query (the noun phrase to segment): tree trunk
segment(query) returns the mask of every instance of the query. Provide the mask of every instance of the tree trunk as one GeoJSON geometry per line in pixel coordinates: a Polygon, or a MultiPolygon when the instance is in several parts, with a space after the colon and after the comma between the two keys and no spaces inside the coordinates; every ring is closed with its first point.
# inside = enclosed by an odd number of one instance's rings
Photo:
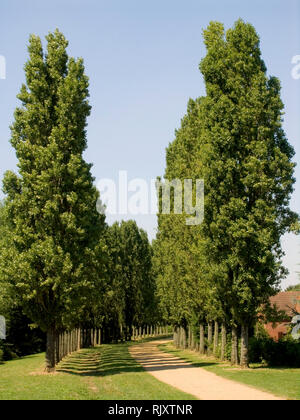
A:
{"type": "Polygon", "coordinates": [[[213,331],[212,322],[209,322],[208,325],[208,347],[207,352],[209,356],[211,353],[211,345],[213,341],[213,331]]]}
{"type": "Polygon", "coordinates": [[[231,364],[234,365],[238,364],[238,338],[237,329],[234,325],[232,328],[232,341],[231,360],[231,364]]]}
{"type": "Polygon", "coordinates": [[[178,339],[179,341],[178,332],[178,328],[176,325],[174,328],[174,340],[175,340],[174,344],[177,349],[178,347],[178,339]]]}
{"type": "Polygon", "coordinates": [[[194,350],[195,348],[195,342],[193,330],[191,330],[191,350],[194,350]]]}
{"type": "Polygon", "coordinates": [[[183,330],[183,349],[186,349],[187,347],[187,332],[186,328],[181,329],[183,330]]]}
{"type": "Polygon", "coordinates": [[[214,326],[214,344],[213,351],[215,357],[217,354],[218,345],[219,331],[219,325],[217,321],[215,321],[214,326]]]}
{"type": "Polygon", "coordinates": [[[199,350],[200,354],[204,354],[205,350],[205,338],[204,327],[203,323],[200,323],[200,335],[199,350]]]}
{"type": "Polygon", "coordinates": [[[65,355],[67,356],[69,353],[69,342],[68,337],[68,333],[66,330],[65,335],[65,355]]]}
{"type": "Polygon", "coordinates": [[[56,332],[54,328],[50,328],[47,332],[46,356],[46,366],[45,370],[49,373],[55,371],[56,353],[56,332]]]}
{"type": "Polygon", "coordinates": [[[248,337],[248,325],[243,324],[241,327],[241,352],[240,361],[241,367],[246,368],[250,367],[249,366],[249,361],[248,352],[249,348],[248,337]]]}
{"type": "Polygon", "coordinates": [[[131,341],[132,339],[133,328],[131,324],[130,325],[128,331],[129,336],[129,340],[127,341],[131,341]]]}
{"type": "Polygon", "coordinates": [[[191,334],[191,326],[188,326],[188,347],[191,348],[192,339],[191,334]]]}
{"type": "Polygon", "coordinates": [[[183,348],[183,329],[180,325],[179,332],[180,330],[180,343],[179,347],[182,348],[183,348]]]}
{"type": "Polygon", "coordinates": [[[58,351],[59,357],[59,361],[63,360],[62,359],[62,346],[61,333],[58,334],[59,347],[58,351]]]}
{"type": "Polygon", "coordinates": [[[223,361],[225,360],[226,344],[226,327],[225,323],[222,323],[222,334],[221,351],[221,360],[223,361]]]}
{"type": "Polygon", "coordinates": [[[75,330],[77,331],[76,338],[76,348],[78,352],[80,348],[80,329],[75,330]]]}
{"type": "Polygon", "coordinates": [[[60,334],[56,334],[56,363],[59,363],[61,359],[60,358],[60,334]]]}

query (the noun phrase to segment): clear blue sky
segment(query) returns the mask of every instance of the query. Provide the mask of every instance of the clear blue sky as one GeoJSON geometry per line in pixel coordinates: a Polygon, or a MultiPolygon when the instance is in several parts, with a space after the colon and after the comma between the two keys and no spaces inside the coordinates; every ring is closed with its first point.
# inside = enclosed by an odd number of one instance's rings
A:
{"type": "MultiPolygon", "coordinates": [[[[24,79],[23,67],[27,57],[26,47],[30,32],[43,36],[58,27],[70,41],[69,54],[83,57],[90,80],[91,103],[93,108],[88,127],[88,149],[85,155],[87,160],[94,163],[93,172],[96,179],[105,178],[117,179],[119,170],[127,170],[130,178],[143,178],[148,180],[164,173],[165,161],[165,148],[174,137],[174,132],[185,112],[188,99],[203,95],[205,91],[198,65],[205,52],[202,40],[202,30],[212,20],[222,21],[228,29],[240,17],[254,25],[261,38],[262,53],[270,74],[278,76],[282,82],[282,97],[286,106],[285,129],[291,143],[297,151],[295,162],[299,161],[300,151],[300,127],[299,122],[300,100],[300,80],[295,80],[291,77],[292,57],[300,54],[300,0],[153,0],[149,1],[143,0],[4,0],[1,5],[0,54],[7,58],[7,79],[0,81],[0,136],[1,142],[0,179],[6,170],[16,168],[16,158],[9,142],[9,128],[17,102],[16,95],[24,79]]],[[[282,241],[286,253],[285,262],[291,273],[282,286],[297,282],[297,265],[300,260],[299,238],[288,234],[282,241]]],[[[142,216],[136,218],[139,224],[147,230],[151,238],[155,235],[156,216],[142,216]]],[[[300,166],[296,173],[298,181],[292,204],[293,209],[300,212],[299,194],[300,190],[300,166]]]]}

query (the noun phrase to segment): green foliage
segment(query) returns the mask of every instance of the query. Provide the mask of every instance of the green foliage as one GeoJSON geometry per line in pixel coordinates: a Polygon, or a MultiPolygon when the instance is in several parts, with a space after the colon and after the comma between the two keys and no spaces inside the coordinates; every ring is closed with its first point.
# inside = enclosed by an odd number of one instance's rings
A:
{"type": "Polygon", "coordinates": [[[300,293],[300,283],[296,285],[294,285],[288,286],[285,291],[299,291],[300,293]]]}
{"type": "MultiPolygon", "coordinates": [[[[39,328],[33,327],[30,319],[23,314],[22,308],[18,306],[14,291],[12,287],[8,282],[4,282],[2,277],[0,280],[0,314],[4,316],[6,320],[6,340],[0,343],[1,352],[3,360],[9,360],[18,356],[22,356],[43,351],[45,348],[45,335],[39,328]]],[[[9,224],[5,213],[5,209],[3,205],[0,205],[0,229],[1,233],[0,238],[0,255],[7,249],[12,246],[12,236],[9,228],[9,224]]]]}
{"type": "Polygon", "coordinates": [[[1,282],[9,284],[13,289],[15,302],[22,307],[27,316],[44,330],[51,328],[57,329],[72,326],[80,320],[85,308],[98,297],[97,286],[101,278],[101,253],[99,249],[100,238],[104,228],[104,217],[99,215],[96,209],[98,193],[93,184],[90,165],[85,162],[82,155],[86,147],[86,120],[91,111],[88,101],[88,79],[84,72],[83,59],[68,58],[66,50],[68,43],[62,34],[57,30],[47,36],[47,49],[44,53],[40,37],[31,35],[28,46],[29,58],[25,66],[26,83],[22,87],[18,97],[22,105],[16,109],[14,122],[11,128],[11,143],[15,150],[18,160],[18,174],[9,171],[4,175],[3,188],[6,195],[5,206],[12,241],[1,249],[1,282]]]}
{"type": "Polygon", "coordinates": [[[102,311],[104,318],[104,323],[113,325],[117,328],[121,326],[128,327],[150,324],[155,318],[155,284],[152,272],[152,250],[146,232],[138,228],[135,221],[131,221],[116,223],[106,229],[106,243],[109,256],[108,265],[109,281],[106,288],[104,305],[102,311]]]}
{"type": "Polygon", "coordinates": [[[264,326],[265,325],[261,322],[257,322],[255,325],[254,330],[254,337],[258,339],[261,339],[270,338],[270,337],[264,326]]]}
{"type": "Polygon", "coordinates": [[[277,342],[270,338],[261,338],[251,337],[249,343],[249,358],[252,363],[260,362],[264,362],[270,367],[274,366],[287,367],[300,367],[300,342],[287,337],[281,339],[277,342]]]}
{"type": "Polygon", "coordinates": [[[17,359],[18,357],[17,353],[14,350],[14,345],[6,342],[2,342],[1,344],[0,342],[0,361],[7,361],[17,359]]]}
{"type": "MultiPolygon", "coordinates": [[[[226,342],[224,356],[225,360],[230,361],[231,359],[232,342],[231,341],[231,333],[228,333],[226,336],[226,342]]],[[[219,359],[221,358],[221,348],[222,344],[221,340],[222,338],[220,333],[218,339],[218,344],[215,356],[219,359]]],[[[238,340],[238,348],[240,351],[241,344],[241,340],[238,340]]],[[[213,345],[211,345],[211,349],[210,347],[211,353],[213,350],[213,345]]]]}
{"type": "MultiPolygon", "coordinates": [[[[10,309],[14,304],[14,300],[12,288],[8,281],[4,280],[3,276],[0,276],[0,314],[7,318],[10,309]]],[[[0,202],[0,261],[5,249],[12,247],[12,237],[11,233],[9,229],[8,221],[6,216],[4,204],[0,202]]]]}
{"type": "Polygon", "coordinates": [[[289,210],[289,202],[295,180],[293,174],[295,164],[291,161],[295,153],[287,140],[282,128],[282,114],[283,106],[280,96],[280,84],[277,78],[267,78],[265,65],[261,58],[258,36],[252,26],[240,20],[225,33],[220,24],[212,23],[204,33],[207,50],[207,55],[202,61],[200,67],[205,80],[207,95],[203,102],[203,120],[205,141],[207,145],[203,160],[206,195],[205,199],[206,211],[203,227],[203,236],[206,243],[204,250],[209,261],[213,264],[217,264],[222,275],[217,277],[216,288],[219,298],[229,303],[233,319],[240,323],[253,322],[259,306],[278,290],[278,284],[286,273],[281,263],[282,252],[279,238],[296,222],[298,216],[289,210]]]}
{"type": "Polygon", "coordinates": [[[259,322],[256,322],[256,326],[258,329],[261,324],[261,328],[263,328],[262,324],[270,323],[270,322],[274,325],[277,323],[281,323],[286,321],[287,317],[287,313],[283,310],[279,310],[278,306],[276,304],[271,306],[271,302],[268,300],[260,309],[259,316],[256,318],[259,319],[259,322]]]}
{"type": "Polygon", "coordinates": [[[207,54],[200,64],[206,88],[206,96],[189,102],[188,109],[174,140],[167,149],[165,179],[205,179],[205,216],[202,226],[185,226],[186,215],[158,215],[158,232],[154,247],[154,264],[162,315],[171,323],[184,325],[193,323],[195,318],[211,320],[216,319],[226,320],[228,325],[253,325],[260,310],[279,289],[279,284],[287,273],[282,264],[281,236],[288,231],[294,231],[299,222],[299,216],[290,210],[289,205],[294,183],[294,151],[283,131],[283,104],[280,97],[280,81],[276,78],[267,76],[265,64],[261,57],[259,37],[253,26],[238,19],[233,28],[225,32],[223,24],[213,21],[203,33],[207,54]]]}
{"type": "MultiPolygon", "coordinates": [[[[24,315],[20,307],[12,307],[6,317],[7,325],[7,330],[6,339],[3,343],[3,348],[10,349],[19,357],[45,351],[46,345],[46,336],[37,326],[32,324],[29,318],[24,315]]],[[[6,360],[8,360],[7,356],[6,360]]]]}
{"type": "MultiPolygon", "coordinates": [[[[153,260],[154,270],[157,281],[157,292],[160,305],[160,312],[163,319],[172,324],[185,326],[189,323],[205,319],[207,308],[213,308],[209,301],[205,265],[200,251],[201,247],[200,240],[200,226],[186,226],[186,220],[188,216],[185,212],[175,215],[172,210],[171,214],[158,214],[158,234],[153,244],[154,256],[153,260]]],[[[180,129],[176,131],[176,138],[168,147],[166,153],[166,163],[165,180],[179,179],[183,183],[184,178],[194,180],[201,177],[201,144],[199,140],[201,132],[201,108],[202,98],[194,100],[189,100],[187,114],[182,120],[180,129]]],[[[174,209],[174,191],[171,189],[171,209],[174,209]]],[[[159,192],[158,198],[160,203],[162,198],[159,192]]]]}

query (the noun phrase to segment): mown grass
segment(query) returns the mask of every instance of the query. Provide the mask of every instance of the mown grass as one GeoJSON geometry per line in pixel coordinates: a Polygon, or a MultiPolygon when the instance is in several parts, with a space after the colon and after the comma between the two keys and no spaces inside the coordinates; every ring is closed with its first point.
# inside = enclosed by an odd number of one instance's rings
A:
{"type": "Polygon", "coordinates": [[[196,399],[191,396],[157,380],[143,369],[129,354],[129,344],[104,345],[95,348],[85,349],[71,355],[60,363],[55,374],[44,374],[44,354],[34,355],[0,364],[0,400],[126,400],[131,399],[144,400],[179,400],[196,399]]]}
{"type": "Polygon", "coordinates": [[[238,367],[233,367],[227,363],[221,362],[213,358],[200,355],[193,351],[187,350],[179,350],[174,347],[172,343],[158,345],[158,347],[163,351],[179,357],[193,364],[194,366],[201,367],[222,377],[242,383],[287,399],[300,400],[300,368],[269,368],[259,364],[250,365],[250,369],[242,369],[238,367]]]}

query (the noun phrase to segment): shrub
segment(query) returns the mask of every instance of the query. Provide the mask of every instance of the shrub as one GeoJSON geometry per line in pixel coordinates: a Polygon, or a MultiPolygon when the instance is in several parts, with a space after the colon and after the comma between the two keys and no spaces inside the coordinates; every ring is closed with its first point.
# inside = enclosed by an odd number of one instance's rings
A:
{"type": "Polygon", "coordinates": [[[270,338],[260,338],[252,337],[249,341],[249,361],[252,363],[265,362],[270,367],[274,366],[279,367],[279,366],[286,367],[300,367],[300,340],[296,341],[291,338],[287,337],[282,339],[277,342],[270,338]]]}
{"type": "Polygon", "coordinates": [[[13,349],[13,345],[5,342],[4,341],[1,345],[0,352],[0,360],[5,361],[13,360],[14,359],[18,358],[18,356],[13,349]]]}

